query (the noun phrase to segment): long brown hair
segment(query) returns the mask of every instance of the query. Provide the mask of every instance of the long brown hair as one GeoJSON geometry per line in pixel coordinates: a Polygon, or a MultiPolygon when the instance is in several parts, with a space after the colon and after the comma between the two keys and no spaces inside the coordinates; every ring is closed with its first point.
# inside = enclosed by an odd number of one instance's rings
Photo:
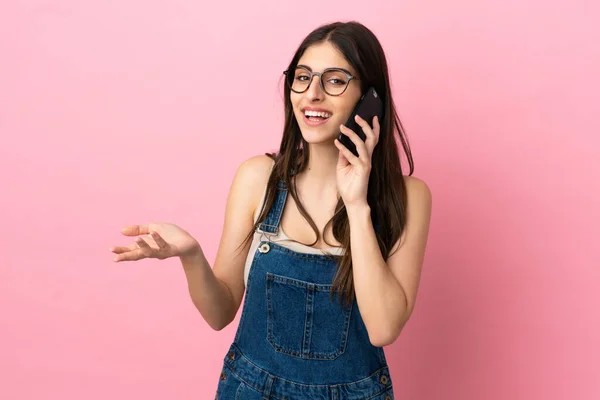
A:
{"type": "MultiPolygon", "coordinates": [[[[318,27],[305,38],[299,47],[289,65],[288,70],[293,71],[306,49],[312,45],[328,41],[339,49],[358,74],[363,92],[372,85],[380,95],[384,104],[384,116],[380,124],[380,132],[379,141],[372,154],[372,166],[369,178],[367,200],[370,207],[380,250],[385,261],[389,257],[393,246],[401,236],[406,222],[406,192],[399,154],[399,143],[406,154],[410,169],[409,176],[415,171],[409,144],[392,100],[387,64],[384,52],[377,38],[368,28],[357,22],[352,21],[347,23],[337,22],[318,27]]],[[[294,115],[288,86],[284,85],[285,122],[282,139],[278,154],[266,153],[275,162],[268,182],[264,202],[256,223],[240,247],[244,247],[252,238],[255,231],[268,214],[276,198],[278,182],[283,179],[301,214],[308,222],[318,237],[310,246],[317,243],[321,235],[316,225],[299,200],[295,183],[294,175],[301,172],[307,167],[310,154],[308,143],[304,140],[294,115]]],[[[344,255],[335,257],[338,261],[338,269],[333,282],[331,295],[337,291],[341,302],[348,306],[355,298],[353,279],[349,221],[343,201],[341,197],[336,206],[334,216],[326,223],[324,233],[331,223],[333,234],[345,250],[344,255]]]]}

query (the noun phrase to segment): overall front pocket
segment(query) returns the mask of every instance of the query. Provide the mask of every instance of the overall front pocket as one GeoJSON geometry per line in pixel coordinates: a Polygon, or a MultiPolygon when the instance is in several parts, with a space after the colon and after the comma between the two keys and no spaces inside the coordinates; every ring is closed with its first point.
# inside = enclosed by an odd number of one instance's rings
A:
{"type": "Polygon", "coordinates": [[[266,282],[267,306],[267,340],[277,352],[304,359],[332,360],[343,354],[346,348],[350,321],[353,305],[346,307],[340,304],[335,292],[332,300],[329,298],[332,285],[312,283],[278,275],[267,273],[266,282]]]}

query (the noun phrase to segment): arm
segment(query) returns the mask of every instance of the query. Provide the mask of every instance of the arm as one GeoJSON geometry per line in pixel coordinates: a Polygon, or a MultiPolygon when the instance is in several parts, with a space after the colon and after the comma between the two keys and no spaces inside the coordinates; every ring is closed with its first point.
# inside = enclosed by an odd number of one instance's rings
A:
{"type": "Polygon", "coordinates": [[[415,303],[428,234],[431,210],[431,193],[426,184],[417,178],[406,177],[408,203],[407,208],[407,223],[404,231],[394,248],[386,264],[379,248],[370,216],[369,205],[361,205],[347,210],[350,225],[353,274],[357,302],[372,344],[379,347],[391,344],[395,341],[411,314],[415,303]]]}
{"type": "Polygon", "coordinates": [[[232,294],[227,285],[216,277],[201,249],[194,255],[180,258],[186,277],[188,284],[188,290],[193,303],[205,320],[215,330],[222,330],[231,320],[230,316],[236,313],[237,309],[233,300],[232,294]]]}
{"type": "Polygon", "coordinates": [[[220,330],[227,326],[235,317],[240,305],[245,290],[244,279],[244,268],[250,245],[250,241],[239,251],[238,247],[252,228],[254,224],[253,214],[259,202],[260,191],[266,184],[272,163],[271,159],[266,156],[257,156],[247,160],[240,165],[233,180],[227,200],[223,230],[214,264],[212,270],[201,249],[193,255],[180,258],[187,279],[189,292],[194,304],[203,317],[213,329],[220,330]]]}

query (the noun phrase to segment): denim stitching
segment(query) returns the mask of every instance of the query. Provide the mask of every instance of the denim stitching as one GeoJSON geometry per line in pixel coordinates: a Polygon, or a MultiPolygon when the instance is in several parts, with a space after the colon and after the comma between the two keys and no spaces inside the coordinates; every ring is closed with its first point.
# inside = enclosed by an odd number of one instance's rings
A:
{"type": "Polygon", "coordinates": [[[244,304],[242,308],[242,312],[234,340],[238,342],[242,329],[239,328],[242,327],[245,320],[246,313],[245,311],[248,305],[248,301],[247,301],[250,290],[251,285],[250,284],[252,276],[251,272],[255,265],[257,260],[260,253],[257,248],[255,252],[250,268],[248,278],[248,282],[245,289],[245,293],[244,304]]]}
{"type": "MultiPolygon", "coordinates": [[[[391,385],[390,387],[385,388],[381,391],[366,399],[364,400],[369,400],[377,397],[381,395],[386,393],[388,391],[392,389],[391,385]]],[[[394,398],[394,397],[391,393],[390,395],[393,400],[394,398]]]]}
{"type": "Polygon", "coordinates": [[[287,189],[282,189],[280,184],[278,189],[277,196],[273,205],[271,209],[267,215],[264,221],[260,223],[258,229],[267,232],[272,233],[277,233],[279,230],[279,224],[283,213],[283,209],[287,198],[287,189]]]}
{"type": "MultiPolygon", "coordinates": [[[[348,307],[343,307],[344,317],[344,321],[341,331],[340,344],[332,351],[328,353],[314,352],[308,351],[308,347],[301,346],[299,351],[282,347],[275,339],[274,334],[272,288],[272,283],[277,282],[294,286],[301,287],[307,290],[312,287],[321,286],[325,292],[330,285],[320,285],[285,277],[270,273],[267,273],[266,280],[267,312],[267,341],[276,351],[294,357],[302,359],[325,360],[334,360],[343,354],[347,347],[349,326],[353,308],[353,304],[348,307]]],[[[311,330],[307,325],[308,315],[306,312],[305,315],[304,338],[303,344],[306,342],[307,330],[309,335],[311,330]]]]}
{"type": "MultiPolygon", "coordinates": [[[[236,376],[236,378],[248,387],[262,394],[262,393],[261,389],[253,385],[246,381],[234,371],[231,367],[227,365],[228,370],[229,369],[230,373],[236,376]]],[[[271,397],[278,400],[287,400],[287,398],[283,398],[270,394],[270,398],[271,397]]],[[[267,372],[261,369],[253,364],[245,357],[247,361],[255,367],[268,374],[267,372]]]]}
{"type": "MultiPolygon", "coordinates": [[[[281,378],[276,376],[277,380],[282,381],[297,386],[304,387],[309,389],[316,388],[314,389],[327,388],[334,386],[345,388],[349,386],[358,384],[368,380],[371,380],[373,376],[380,375],[383,370],[387,370],[386,374],[389,376],[389,366],[384,366],[377,370],[367,377],[360,380],[343,384],[329,385],[325,384],[321,385],[309,385],[296,382],[281,378]]],[[[265,374],[272,375],[252,362],[252,361],[242,354],[238,348],[235,353],[239,353],[239,356],[244,358],[248,364],[265,374]]],[[[235,372],[232,367],[226,364],[225,366],[229,369],[231,373],[235,375],[242,381],[257,391],[261,392],[260,388],[258,388],[248,383],[235,372]]],[[[387,385],[381,391],[373,395],[375,396],[379,395],[387,390],[392,389],[391,378],[387,385]]]]}
{"type": "MultiPolygon", "coordinates": [[[[338,258],[340,257],[333,255],[317,254],[313,254],[307,253],[297,252],[286,247],[280,245],[275,242],[269,242],[270,246],[271,246],[271,250],[275,250],[280,252],[285,253],[298,258],[311,259],[322,263],[333,262],[338,262],[335,260],[331,257],[338,258]]],[[[261,241],[260,244],[266,243],[265,241],[261,241]]]]}
{"type": "Polygon", "coordinates": [[[300,287],[307,289],[314,286],[317,290],[322,291],[329,291],[333,286],[329,284],[318,284],[297,279],[275,274],[267,272],[267,275],[271,277],[272,280],[282,283],[300,287]]]}
{"type": "Polygon", "coordinates": [[[277,203],[274,206],[275,220],[275,224],[278,228],[280,224],[281,219],[287,198],[287,191],[278,191],[277,203]]]}
{"type": "Polygon", "coordinates": [[[302,354],[309,355],[310,344],[312,336],[313,310],[313,303],[314,294],[309,287],[308,291],[306,304],[305,317],[305,328],[303,334],[303,339],[302,354]]]}
{"type": "Polygon", "coordinates": [[[240,400],[241,398],[241,393],[244,391],[244,387],[245,383],[240,380],[240,383],[236,391],[235,398],[235,400],[240,400]]]}

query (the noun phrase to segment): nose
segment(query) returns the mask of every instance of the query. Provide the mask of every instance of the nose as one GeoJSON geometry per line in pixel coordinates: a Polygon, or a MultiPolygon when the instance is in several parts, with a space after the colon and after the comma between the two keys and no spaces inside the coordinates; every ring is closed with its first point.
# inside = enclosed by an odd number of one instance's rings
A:
{"type": "Polygon", "coordinates": [[[321,77],[319,76],[314,75],[311,82],[310,86],[306,92],[307,97],[311,101],[319,100],[323,98],[325,94],[324,93],[321,87],[321,77]]]}

